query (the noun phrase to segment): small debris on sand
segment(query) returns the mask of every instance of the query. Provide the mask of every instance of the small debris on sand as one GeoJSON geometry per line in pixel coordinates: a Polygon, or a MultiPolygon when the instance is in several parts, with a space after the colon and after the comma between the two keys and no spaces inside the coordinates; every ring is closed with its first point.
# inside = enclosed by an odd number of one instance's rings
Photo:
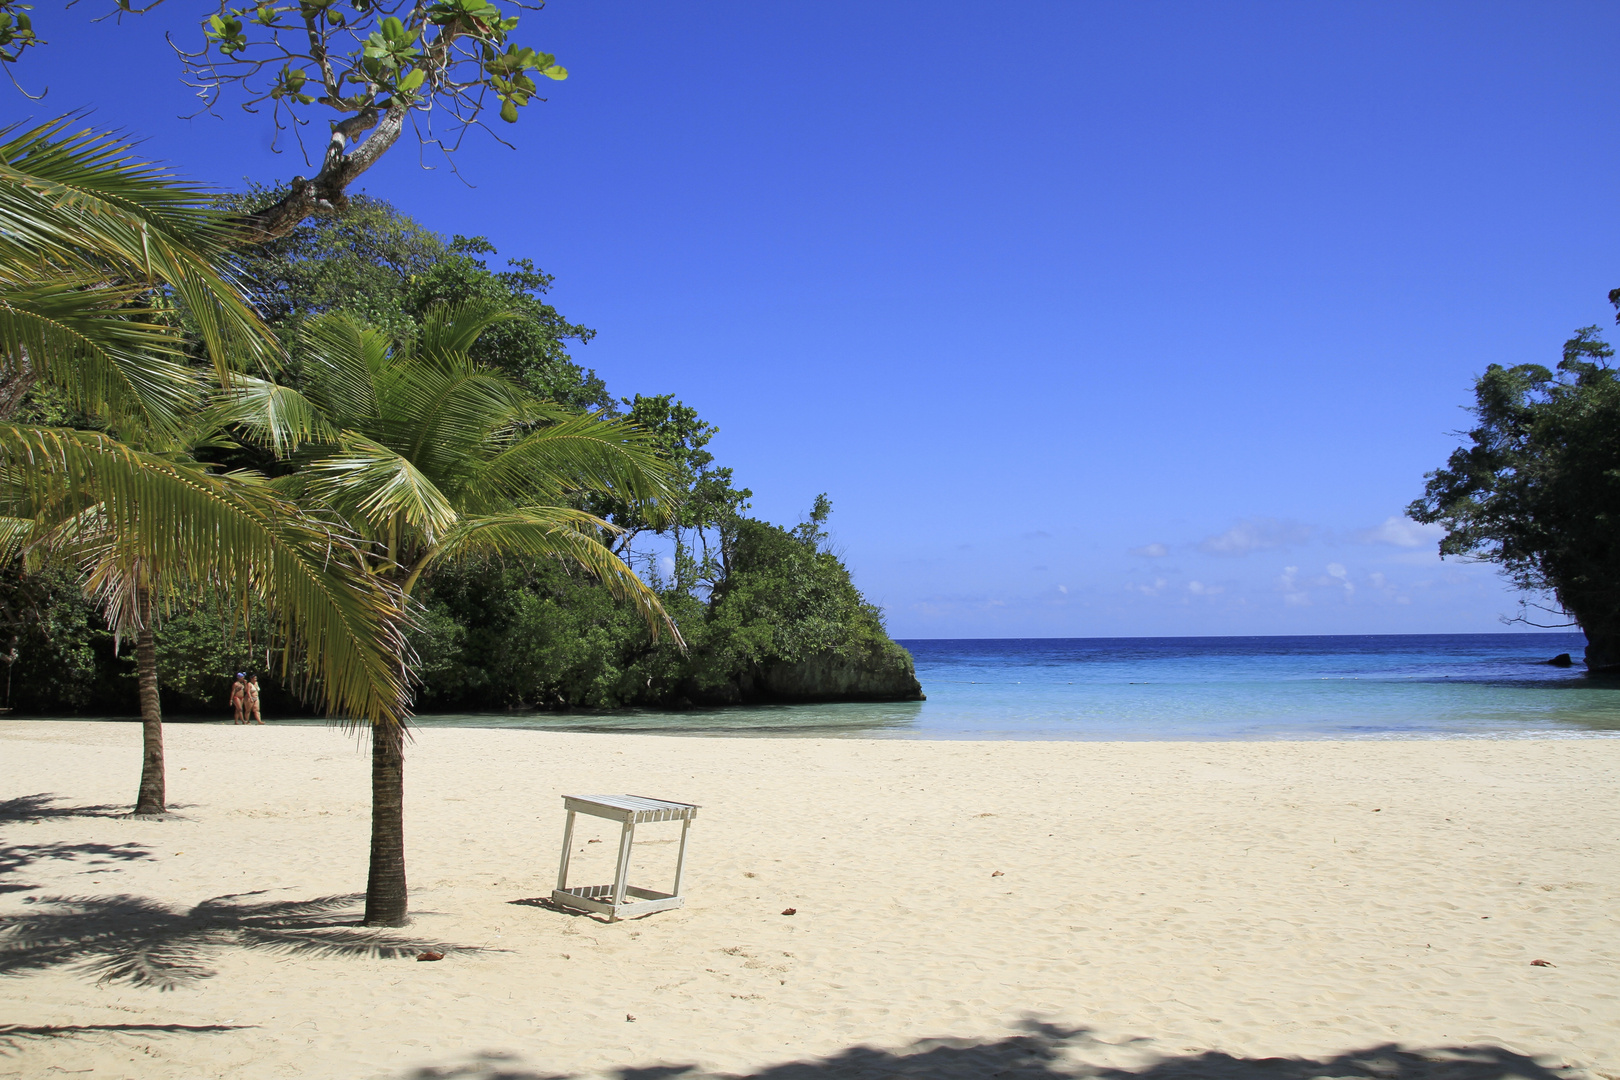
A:
{"type": "Polygon", "coordinates": [[[444,954],[436,951],[425,951],[416,955],[416,960],[420,962],[437,961],[444,959],[444,954]]]}
{"type": "Polygon", "coordinates": [[[991,874],[992,878],[997,877],[1004,876],[1004,872],[998,870],[991,874]]]}
{"type": "Polygon", "coordinates": [[[1546,967],[1555,967],[1556,965],[1544,959],[1535,959],[1530,962],[1531,966],[1546,967]]]}
{"type": "Polygon", "coordinates": [[[796,914],[796,908],[789,907],[783,910],[781,914],[785,916],[791,916],[796,914]]]}

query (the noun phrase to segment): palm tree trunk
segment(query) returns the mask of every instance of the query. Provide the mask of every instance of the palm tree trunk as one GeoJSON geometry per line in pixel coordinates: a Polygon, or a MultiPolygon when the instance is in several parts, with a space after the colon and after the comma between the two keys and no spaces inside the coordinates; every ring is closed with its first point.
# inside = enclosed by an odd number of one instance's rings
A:
{"type": "Polygon", "coordinates": [[[166,789],[162,733],[162,720],[151,613],[151,597],[148,588],[140,587],[137,591],[136,661],[143,732],[143,762],[139,791],[134,813],[139,816],[160,815],[166,811],[166,789]]]}
{"type": "Polygon", "coordinates": [[[408,900],[403,841],[403,726],[397,723],[374,723],[372,755],[372,825],[369,873],[364,922],[368,926],[404,926],[408,920],[408,900]]]}

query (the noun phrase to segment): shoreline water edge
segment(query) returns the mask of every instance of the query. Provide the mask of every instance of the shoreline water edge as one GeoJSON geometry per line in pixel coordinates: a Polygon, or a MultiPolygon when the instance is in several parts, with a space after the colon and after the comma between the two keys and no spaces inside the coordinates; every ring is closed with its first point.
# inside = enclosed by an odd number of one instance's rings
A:
{"type": "MultiPolygon", "coordinates": [[[[1620,732],[1620,681],[1548,663],[1561,653],[1580,652],[1578,634],[1508,634],[1092,639],[903,640],[928,695],[925,701],[820,702],[714,707],[672,711],[644,709],[423,714],[413,722],[422,727],[504,727],[562,731],[717,736],[1060,740],[1260,740],[1613,735],[1620,732]]],[[[217,720],[217,716],[174,716],[171,723],[217,720]]],[[[322,725],[323,719],[305,716],[275,722],[322,725]]]]}

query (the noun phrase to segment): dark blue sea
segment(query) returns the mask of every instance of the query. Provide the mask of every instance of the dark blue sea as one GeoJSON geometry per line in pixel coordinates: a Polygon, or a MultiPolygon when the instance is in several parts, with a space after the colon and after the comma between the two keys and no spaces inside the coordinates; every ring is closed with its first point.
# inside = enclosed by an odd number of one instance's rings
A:
{"type": "Polygon", "coordinates": [[[1620,735],[1620,681],[1588,678],[1579,662],[1585,639],[1576,633],[1450,635],[1061,639],[906,640],[928,700],[914,703],[743,707],[674,713],[637,710],[604,714],[514,713],[420,717],[421,724],[704,735],[813,736],[946,739],[1107,740],[1247,740],[1620,735]],[[1568,651],[1577,661],[1572,669],[1548,666],[1547,659],[1568,651]]]}

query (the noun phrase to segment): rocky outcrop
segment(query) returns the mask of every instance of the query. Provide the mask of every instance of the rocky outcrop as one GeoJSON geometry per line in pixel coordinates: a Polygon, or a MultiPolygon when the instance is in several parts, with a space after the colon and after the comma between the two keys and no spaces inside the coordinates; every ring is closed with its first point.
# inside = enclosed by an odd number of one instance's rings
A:
{"type": "Polygon", "coordinates": [[[792,662],[780,660],[757,665],[720,686],[702,687],[688,684],[683,695],[689,705],[723,705],[793,703],[915,701],[925,700],[910,653],[887,638],[845,651],[829,650],[792,662]]]}
{"type": "Polygon", "coordinates": [[[892,642],[874,643],[857,655],[841,656],[834,652],[826,652],[791,663],[781,663],[765,668],[758,677],[756,686],[763,700],[808,702],[843,701],[903,701],[924,700],[925,696],[916,677],[913,660],[906,650],[892,642]]]}

